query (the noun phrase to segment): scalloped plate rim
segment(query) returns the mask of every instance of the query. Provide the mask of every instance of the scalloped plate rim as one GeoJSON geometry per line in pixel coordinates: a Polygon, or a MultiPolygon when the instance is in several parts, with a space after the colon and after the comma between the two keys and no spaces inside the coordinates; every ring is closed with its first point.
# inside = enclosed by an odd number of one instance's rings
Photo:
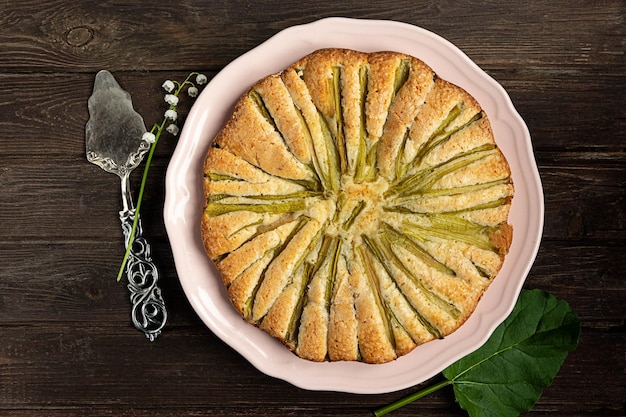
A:
{"type": "Polygon", "coordinates": [[[544,209],[542,186],[533,154],[529,131],[503,87],[483,71],[460,50],[447,40],[425,29],[405,23],[383,20],[365,20],[333,17],[287,28],[231,62],[210,81],[192,107],[167,170],[164,218],[180,282],[192,307],[208,328],[263,373],[286,381],[300,388],[366,394],[393,392],[418,384],[437,374],[450,364],[480,347],[511,311],[537,254],[543,229],[544,209]],[[355,362],[315,363],[298,358],[266,333],[243,321],[231,305],[216,270],[204,253],[198,227],[202,203],[200,173],[203,159],[211,140],[229,115],[236,100],[256,80],[280,70],[313,50],[326,47],[341,47],[366,51],[385,50],[398,50],[422,59],[442,77],[464,88],[477,99],[490,118],[498,144],[509,161],[516,190],[509,219],[515,229],[512,246],[501,271],[484,295],[476,310],[464,325],[448,337],[419,346],[414,351],[387,364],[371,365],[355,362]],[[231,88],[235,80],[242,86],[237,92],[231,88]]]}

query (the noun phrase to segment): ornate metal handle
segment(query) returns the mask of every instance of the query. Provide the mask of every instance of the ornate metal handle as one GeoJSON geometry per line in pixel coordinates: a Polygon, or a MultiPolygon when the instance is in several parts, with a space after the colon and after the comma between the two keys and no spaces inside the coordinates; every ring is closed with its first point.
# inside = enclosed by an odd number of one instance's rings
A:
{"type": "MultiPolygon", "coordinates": [[[[135,327],[144,333],[150,341],[154,341],[160,334],[167,320],[167,312],[158,283],[159,276],[158,271],[151,258],[151,247],[143,236],[143,232],[140,218],[135,232],[135,236],[126,267],[127,286],[130,292],[130,298],[132,305],[132,320],[135,327]]],[[[129,196],[126,187],[122,186],[122,195],[124,202],[124,209],[119,214],[126,247],[128,244],[134,219],[135,210],[132,206],[132,201],[129,196]]]]}

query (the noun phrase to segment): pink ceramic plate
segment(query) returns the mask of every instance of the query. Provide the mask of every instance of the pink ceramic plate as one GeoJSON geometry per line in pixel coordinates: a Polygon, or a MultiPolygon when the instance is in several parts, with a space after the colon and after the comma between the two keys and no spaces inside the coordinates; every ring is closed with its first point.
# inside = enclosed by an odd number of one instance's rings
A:
{"type": "Polygon", "coordinates": [[[544,209],[542,189],[527,127],[514,108],[505,90],[456,47],[441,37],[421,28],[398,22],[339,18],[329,18],[309,24],[288,28],[229,64],[208,84],[191,109],[167,172],[164,217],[182,287],[196,313],[213,332],[265,374],[285,380],[301,388],[359,393],[380,393],[398,390],[415,385],[437,374],[450,364],[481,346],[512,309],[537,253],[542,233],[544,209]],[[298,358],[266,333],[245,322],[230,304],[219,275],[204,252],[200,236],[199,223],[204,201],[201,179],[201,170],[205,154],[213,138],[228,117],[236,100],[258,79],[281,70],[308,53],[324,47],[339,47],[365,51],[392,50],[404,52],[425,61],[442,77],[464,88],[477,99],[490,118],[497,142],[510,164],[516,191],[509,219],[515,231],[511,248],[501,271],[480,302],[475,312],[465,324],[450,336],[420,346],[410,353],[390,363],[379,365],[356,363],[315,363],[298,358]]]}

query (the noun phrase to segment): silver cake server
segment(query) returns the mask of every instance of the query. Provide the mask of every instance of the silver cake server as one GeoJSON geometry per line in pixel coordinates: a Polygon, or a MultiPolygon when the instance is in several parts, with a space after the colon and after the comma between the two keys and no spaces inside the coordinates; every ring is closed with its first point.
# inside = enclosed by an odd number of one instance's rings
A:
{"type": "MultiPolygon", "coordinates": [[[[122,89],[110,72],[103,70],[96,74],[92,96],[88,100],[89,117],[85,130],[87,160],[120,177],[121,181],[122,209],[119,213],[126,247],[128,247],[135,211],[130,192],[129,178],[132,171],[139,165],[151,145],[141,138],[146,131],[142,117],[134,110],[130,94],[122,89]]],[[[126,274],[132,307],[132,320],[135,327],[144,333],[149,340],[154,341],[161,332],[167,320],[167,313],[158,283],[159,279],[158,271],[151,258],[151,247],[142,235],[141,221],[139,219],[126,268],[126,274]]]]}

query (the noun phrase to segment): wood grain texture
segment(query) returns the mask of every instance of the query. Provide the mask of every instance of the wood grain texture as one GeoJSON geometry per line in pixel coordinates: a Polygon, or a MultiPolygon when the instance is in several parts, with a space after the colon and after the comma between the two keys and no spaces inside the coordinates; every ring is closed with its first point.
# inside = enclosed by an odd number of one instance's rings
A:
{"type": "MultiPolygon", "coordinates": [[[[170,315],[168,327],[155,343],[150,343],[130,325],[128,293],[123,283],[114,282],[124,245],[117,215],[120,208],[119,180],[85,160],[84,129],[88,117],[87,104],[96,71],[108,68],[132,95],[135,107],[149,126],[160,119],[165,109],[160,86],[165,78],[179,79],[194,69],[213,77],[229,62],[287,27],[331,16],[395,20],[421,26],[450,40],[504,87],[529,127],[545,195],[544,239],[524,287],[544,289],[569,302],[582,320],[580,347],[569,356],[556,378],[528,416],[626,416],[626,286],[623,276],[626,265],[626,4],[623,0],[542,2],[474,1],[364,1],[272,2],[187,0],[180,2],[61,0],[0,2],[0,226],[0,416],[36,416],[366,416],[379,407],[418,390],[418,386],[380,396],[308,391],[262,374],[207,329],[190,306],[179,283],[162,217],[165,170],[177,143],[173,136],[161,141],[151,168],[143,213],[145,233],[152,245],[170,315]]],[[[456,404],[451,390],[445,389],[395,412],[393,416],[425,415],[437,417],[467,415],[456,404]]],[[[132,186],[135,193],[140,173],[134,173],[132,186]]]]}

